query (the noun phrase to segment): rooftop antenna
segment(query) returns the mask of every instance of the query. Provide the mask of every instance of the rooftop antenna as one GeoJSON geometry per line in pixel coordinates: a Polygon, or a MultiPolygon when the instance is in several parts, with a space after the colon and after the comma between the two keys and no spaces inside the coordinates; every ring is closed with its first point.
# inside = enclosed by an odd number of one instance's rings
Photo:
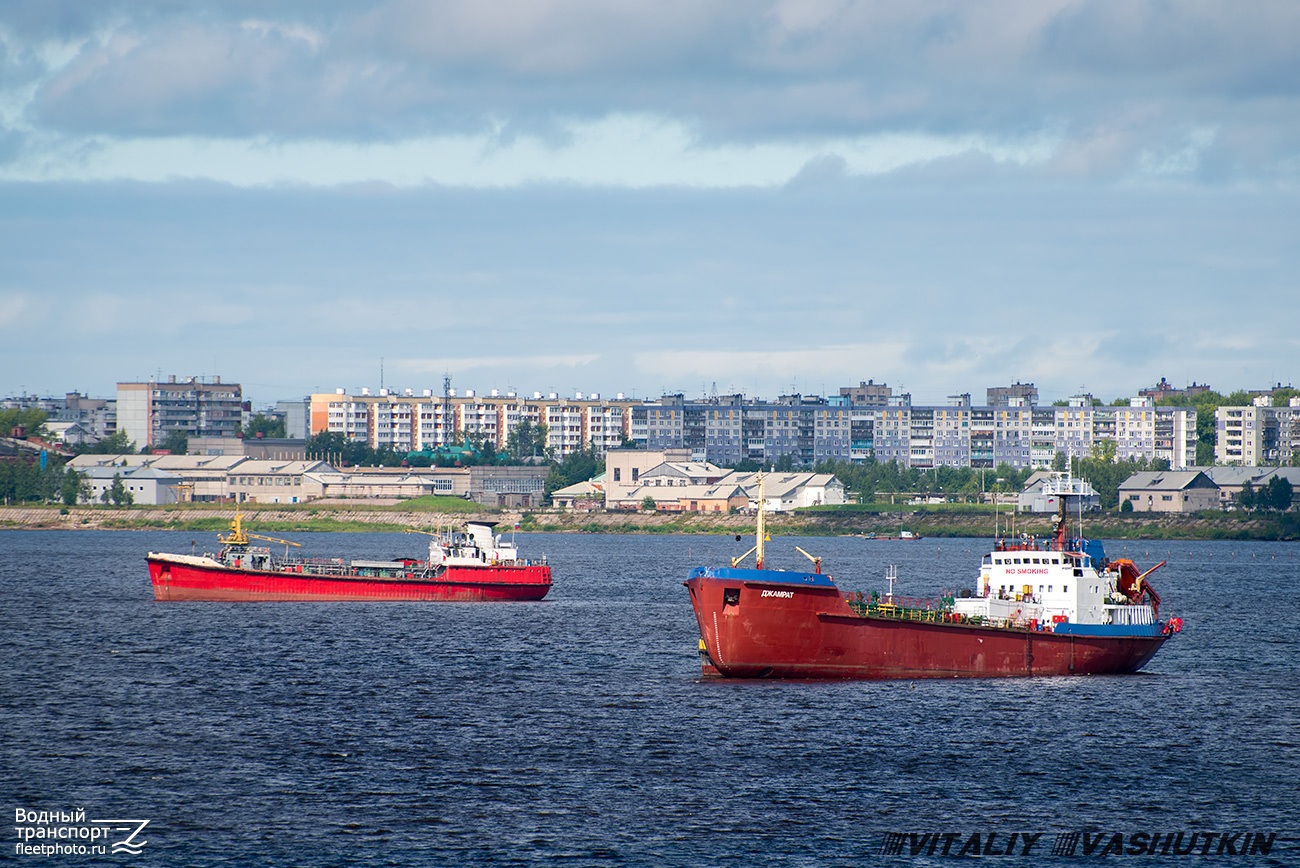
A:
{"type": "Polygon", "coordinates": [[[380,359],[380,374],[379,385],[382,392],[384,385],[384,360],[382,356],[380,359]]]}

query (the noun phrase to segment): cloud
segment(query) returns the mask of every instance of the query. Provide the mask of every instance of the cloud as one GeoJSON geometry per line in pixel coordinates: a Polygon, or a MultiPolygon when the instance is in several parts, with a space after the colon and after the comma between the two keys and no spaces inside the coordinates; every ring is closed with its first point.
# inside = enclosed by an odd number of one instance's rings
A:
{"type": "Polygon", "coordinates": [[[26,296],[17,294],[0,295],[0,327],[8,328],[17,326],[22,320],[24,315],[31,308],[30,301],[26,296]]]}
{"type": "Polygon", "coordinates": [[[183,145],[212,140],[341,151],[382,166],[384,150],[434,142],[425,176],[443,179],[436,157],[458,139],[510,184],[550,177],[586,183],[699,183],[698,176],[732,164],[711,154],[748,163],[789,154],[785,173],[731,173],[738,183],[785,183],[819,155],[839,154],[850,172],[862,172],[853,151],[882,142],[939,142],[934,160],[969,151],[1053,150],[1021,165],[1047,165],[1058,174],[1106,179],[1169,174],[1204,180],[1296,177],[1300,137],[1300,54],[1294,50],[1300,7],[1278,0],[1229,7],[1206,0],[1171,5],[1157,0],[989,0],[898,3],[774,0],[750,7],[716,0],[610,3],[593,0],[508,0],[500,2],[392,0],[361,9],[349,4],[51,3],[47,0],[16,0],[0,12],[4,76],[0,102],[27,132],[99,141],[111,155],[132,139],[166,139],[183,145]],[[553,174],[514,171],[502,156],[523,147],[534,166],[558,157],[553,174]],[[631,152],[615,128],[628,117],[642,140],[631,152]],[[569,156],[606,171],[579,171],[565,161],[569,156]],[[612,168],[624,152],[626,172],[612,168]]]}
{"type": "MultiPolygon", "coordinates": [[[[1295,140],[1285,98],[1251,105],[1271,137],[1253,135],[1261,126],[1174,124],[1179,112],[1156,103],[1108,124],[1062,119],[1060,129],[1030,136],[904,132],[829,137],[801,121],[770,136],[720,138],[675,115],[630,113],[556,122],[538,134],[508,116],[485,134],[355,142],[345,138],[63,135],[49,127],[22,129],[44,156],[23,182],[0,181],[0,308],[6,312],[0,369],[54,395],[71,386],[107,395],[115,380],[162,373],[214,373],[249,384],[252,399],[295,398],[320,387],[378,385],[381,358],[389,386],[439,389],[446,370],[459,388],[647,394],[708,388],[772,397],[793,388],[808,395],[873,377],[928,403],[1016,380],[1033,382],[1052,400],[1085,386],[1110,399],[1166,377],[1229,389],[1292,377],[1297,342],[1287,329],[1298,286],[1295,187],[1267,162],[1295,140]],[[1218,186],[1251,162],[1255,183],[1218,186]],[[1216,331],[1239,341],[1236,350],[1209,339],[1216,331]],[[51,354],[49,334],[70,336],[51,354]],[[144,326],[148,341],[122,340],[144,326]]],[[[275,28],[257,21],[230,39],[281,39],[309,58],[341,52],[334,10],[286,17],[278,4],[275,28]]],[[[788,7],[784,53],[806,52],[859,6],[788,7]]],[[[95,47],[125,27],[194,29],[193,18],[128,16],[95,31],[95,47]]],[[[939,45],[970,38],[953,19],[929,35],[939,45]]],[[[82,53],[31,50],[60,70],[82,53]]]]}
{"type": "Polygon", "coordinates": [[[596,353],[572,354],[503,356],[477,356],[434,358],[398,358],[393,360],[394,369],[416,376],[427,376],[440,375],[444,372],[473,370],[474,371],[503,369],[515,371],[537,368],[575,367],[592,364],[600,358],[596,353]]]}
{"type": "Polygon", "coordinates": [[[848,174],[848,162],[839,154],[826,154],[811,158],[786,185],[791,189],[802,189],[832,185],[843,182],[848,174]]]}
{"type": "Polygon", "coordinates": [[[908,349],[903,343],[882,343],[818,346],[799,349],[701,349],[677,345],[672,352],[637,352],[632,360],[641,381],[657,379],[678,390],[689,389],[705,379],[738,384],[742,391],[756,381],[804,389],[809,376],[817,379],[807,388],[819,393],[826,377],[832,382],[856,382],[857,371],[878,371],[886,378],[899,371],[897,360],[908,349]]]}

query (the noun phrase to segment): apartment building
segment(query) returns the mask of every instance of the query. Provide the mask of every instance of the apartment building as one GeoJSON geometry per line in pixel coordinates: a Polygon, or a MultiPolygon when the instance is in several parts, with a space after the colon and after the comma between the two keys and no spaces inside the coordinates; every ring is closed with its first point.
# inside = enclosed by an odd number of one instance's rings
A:
{"type": "Polygon", "coordinates": [[[524,422],[547,427],[547,446],[559,459],[586,447],[606,452],[629,441],[645,451],[682,450],[689,460],[729,467],[748,461],[771,464],[789,455],[797,466],[808,467],[827,461],[896,461],[908,467],[1050,468],[1057,455],[1088,456],[1098,443],[1112,441],[1118,459],[1166,459],[1174,469],[1195,463],[1196,409],[1156,406],[1151,398],[1135,397],[1125,406],[1101,406],[1089,395],[1077,395],[1060,407],[1036,406],[1037,389],[1030,383],[989,389],[998,405],[974,406],[968,393],[950,396],[945,406],[913,406],[910,393],[893,394],[888,385],[866,382],[831,396],[783,395],[774,400],[748,399],[740,393],[688,400],[681,392],[645,400],[577,394],[573,396],[455,393],[371,392],[318,394],[309,398],[311,433],[330,431],[398,451],[436,448],[474,434],[503,450],[512,431],[524,422]]]}
{"type": "Polygon", "coordinates": [[[197,437],[235,437],[242,415],[243,403],[241,386],[236,383],[222,383],[219,376],[206,381],[196,377],[181,378],[171,375],[166,382],[121,382],[117,384],[116,425],[137,448],[160,446],[170,432],[177,431],[197,437]]]}
{"type": "Polygon", "coordinates": [[[374,395],[365,387],[353,396],[343,389],[309,396],[309,433],[332,432],[367,443],[373,448],[389,447],[398,452],[428,450],[461,443],[468,436],[481,437],[498,449],[506,449],[510,433],[523,423],[547,426],[547,446],[558,459],[590,447],[601,451],[621,445],[630,433],[632,401],[619,394],[614,400],[578,393],[572,398],[534,392],[530,398],[511,392],[480,395],[471,390],[434,395],[431,389],[416,395],[413,390],[395,391],[381,389],[374,395]]]}
{"type": "Polygon", "coordinates": [[[746,401],[742,395],[729,395],[700,400],[687,400],[679,393],[633,406],[629,437],[644,449],[689,449],[692,459],[730,467],[743,461],[766,461],[790,454],[799,464],[809,465],[827,460],[849,461],[852,456],[853,411],[843,399],[789,395],[770,401],[746,401]]]}
{"type": "Polygon", "coordinates": [[[58,422],[77,426],[80,432],[84,432],[76,442],[101,439],[116,433],[116,400],[91,398],[76,392],[68,392],[61,398],[24,395],[0,399],[0,409],[33,409],[45,412],[47,416],[47,424],[52,432],[58,422]]]}
{"type": "Polygon", "coordinates": [[[1291,465],[1300,453],[1300,398],[1292,398],[1286,406],[1273,406],[1272,395],[1260,395],[1251,406],[1220,406],[1215,413],[1216,442],[1215,459],[1217,464],[1248,466],[1268,466],[1291,465]]]}
{"type": "Polygon", "coordinates": [[[1074,396],[1062,407],[1040,407],[1024,402],[1032,386],[1026,386],[997,406],[972,406],[969,394],[951,396],[946,406],[913,406],[910,394],[888,395],[884,407],[878,386],[869,396],[873,406],[853,406],[848,386],[836,397],[784,396],[775,401],[747,401],[739,394],[691,401],[678,394],[647,402],[632,409],[631,439],[644,449],[685,449],[692,459],[730,467],[744,460],[770,463],[788,455],[805,468],[827,460],[862,462],[869,457],[917,468],[950,467],[992,468],[1004,464],[1019,468],[1050,468],[1057,454],[1088,456],[1096,444],[1113,440],[1118,459],[1166,459],[1174,469],[1189,466],[1196,460],[1196,409],[1155,406],[1150,398],[1133,397],[1127,406],[1099,406],[1090,395],[1074,396]]]}

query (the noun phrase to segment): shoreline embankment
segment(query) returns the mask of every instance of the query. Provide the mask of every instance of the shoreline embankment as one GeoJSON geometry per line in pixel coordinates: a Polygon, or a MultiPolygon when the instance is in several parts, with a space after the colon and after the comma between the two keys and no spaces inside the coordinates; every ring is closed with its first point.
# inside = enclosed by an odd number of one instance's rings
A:
{"type": "MultiPolygon", "coordinates": [[[[470,519],[492,521],[505,528],[519,527],[524,532],[681,534],[752,534],[753,516],[721,513],[573,512],[554,510],[483,510],[454,514],[405,509],[400,505],[338,504],[326,505],[241,505],[247,527],[265,532],[395,531],[453,526],[470,519]]],[[[0,529],[224,531],[236,513],[233,504],[172,506],[96,507],[18,506],[0,507],[0,529]]],[[[803,511],[769,516],[767,523],[770,533],[791,536],[875,535],[879,537],[897,536],[904,529],[922,537],[994,537],[993,514],[919,509],[908,513],[857,511],[803,511]]],[[[1084,517],[1088,536],[1113,539],[1300,540],[1296,516],[1226,514],[1186,516],[1110,513],[1084,517]]],[[[1001,536],[1048,535],[1052,529],[1052,515],[1009,515],[1005,513],[996,518],[1001,536]]]]}

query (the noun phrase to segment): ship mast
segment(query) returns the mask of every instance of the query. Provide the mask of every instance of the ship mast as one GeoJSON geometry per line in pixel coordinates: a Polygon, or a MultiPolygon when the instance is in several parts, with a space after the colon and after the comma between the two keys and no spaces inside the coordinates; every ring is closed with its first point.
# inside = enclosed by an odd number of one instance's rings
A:
{"type": "MultiPolygon", "coordinates": [[[[751,553],[755,553],[756,560],[755,565],[756,569],[764,569],[764,545],[766,534],[765,527],[763,475],[761,469],[757,476],[758,488],[758,514],[756,526],[756,545],[738,557],[731,559],[731,567],[736,567],[751,553]]],[[[735,540],[739,541],[741,537],[737,536],[735,540]]]]}

